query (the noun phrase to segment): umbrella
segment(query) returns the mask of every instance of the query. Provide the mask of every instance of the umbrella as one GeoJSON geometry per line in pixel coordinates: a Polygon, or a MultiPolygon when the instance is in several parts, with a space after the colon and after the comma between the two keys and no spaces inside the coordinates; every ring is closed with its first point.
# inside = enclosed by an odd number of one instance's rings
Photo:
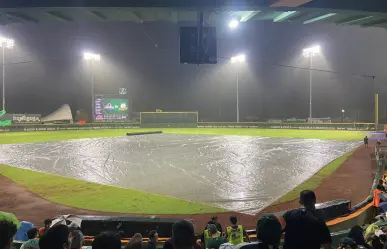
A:
{"type": "Polygon", "coordinates": [[[67,225],[68,227],[75,228],[79,228],[81,227],[82,219],[79,217],[75,215],[59,215],[61,216],[57,216],[52,222],[52,223],[51,227],[62,224],[63,225],[67,225]]]}
{"type": "Polygon", "coordinates": [[[3,220],[11,222],[17,226],[18,229],[20,227],[20,223],[14,214],[10,213],[2,212],[0,210],[0,220],[3,220]]]}

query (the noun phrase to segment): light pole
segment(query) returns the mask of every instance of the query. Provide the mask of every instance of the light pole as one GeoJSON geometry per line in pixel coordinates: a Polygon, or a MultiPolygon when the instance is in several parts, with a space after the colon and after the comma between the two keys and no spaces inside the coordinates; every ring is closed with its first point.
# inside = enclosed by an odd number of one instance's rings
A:
{"type": "Polygon", "coordinates": [[[309,118],[312,118],[312,71],[313,61],[313,57],[319,55],[321,52],[320,46],[314,46],[312,47],[311,47],[303,49],[303,56],[305,57],[309,57],[309,71],[310,75],[309,84],[309,118]]]}
{"type": "Polygon", "coordinates": [[[101,57],[100,54],[96,54],[87,52],[86,51],[83,55],[84,60],[89,61],[90,61],[91,67],[91,89],[92,103],[91,108],[92,108],[91,112],[92,120],[93,122],[95,118],[94,115],[95,110],[94,109],[95,102],[94,97],[94,78],[93,65],[93,61],[100,61],[101,57]]]}
{"type": "Polygon", "coordinates": [[[342,124],[344,122],[345,114],[345,110],[344,109],[340,110],[342,111],[342,124]]]}
{"type": "Polygon", "coordinates": [[[236,82],[237,88],[236,108],[237,110],[237,122],[239,123],[240,120],[239,115],[239,64],[245,62],[245,55],[243,54],[239,54],[239,55],[231,57],[231,63],[232,63],[236,64],[237,74],[236,82]]]}
{"type": "Polygon", "coordinates": [[[14,46],[14,40],[9,38],[0,37],[0,45],[2,48],[2,109],[5,110],[5,48],[12,49],[14,46]]]}

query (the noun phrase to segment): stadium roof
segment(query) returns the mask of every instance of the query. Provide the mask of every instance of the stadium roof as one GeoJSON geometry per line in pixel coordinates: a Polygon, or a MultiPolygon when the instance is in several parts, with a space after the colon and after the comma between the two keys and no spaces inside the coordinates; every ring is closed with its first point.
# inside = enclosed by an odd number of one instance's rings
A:
{"type": "Polygon", "coordinates": [[[239,18],[241,22],[254,21],[295,22],[304,24],[321,23],[331,23],[339,25],[356,25],[366,27],[378,27],[387,28],[387,1],[381,0],[354,1],[348,0],[234,0],[139,0],[61,0],[52,1],[48,0],[33,1],[14,0],[0,2],[0,24],[4,25],[14,23],[37,23],[57,21],[64,22],[93,21],[107,22],[114,21],[129,21],[138,23],[159,21],[176,22],[197,21],[197,11],[202,10],[204,14],[204,20],[206,25],[221,23],[232,18],[239,18]]]}

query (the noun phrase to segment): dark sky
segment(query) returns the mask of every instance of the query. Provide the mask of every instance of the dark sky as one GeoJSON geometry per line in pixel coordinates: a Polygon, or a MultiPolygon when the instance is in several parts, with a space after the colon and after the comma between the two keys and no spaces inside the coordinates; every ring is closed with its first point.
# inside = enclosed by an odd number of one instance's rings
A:
{"type": "Polygon", "coordinates": [[[236,114],[236,68],[226,58],[243,51],[247,57],[246,63],[240,66],[240,105],[241,117],[254,116],[261,118],[307,117],[309,97],[309,70],[275,66],[271,64],[281,64],[308,68],[308,60],[302,57],[301,48],[315,44],[322,46],[323,55],[314,59],[314,68],[343,72],[341,74],[313,72],[313,112],[315,117],[336,117],[341,115],[341,109],[345,109],[349,116],[355,117],[359,111],[362,120],[372,121],[373,97],[372,79],[358,75],[376,75],[377,90],[385,96],[380,96],[381,114],[384,118],[387,88],[385,83],[387,79],[387,30],[381,29],[326,25],[304,25],[285,23],[254,22],[243,24],[239,30],[232,31],[218,27],[218,49],[219,61],[217,65],[180,65],[179,60],[179,50],[178,25],[170,23],[147,23],[140,26],[132,23],[97,23],[50,23],[35,25],[16,25],[3,27],[0,32],[15,39],[15,49],[6,52],[6,92],[8,113],[50,113],[64,104],[69,104],[73,110],[90,108],[90,85],[91,71],[95,74],[97,93],[116,94],[119,87],[127,87],[134,111],[151,111],[157,109],[168,111],[199,111],[200,118],[205,120],[234,121],[236,114]],[[102,53],[102,60],[92,68],[82,59],[83,51],[102,53]],[[151,40],[159,45],[156,49],[151,40]]]}

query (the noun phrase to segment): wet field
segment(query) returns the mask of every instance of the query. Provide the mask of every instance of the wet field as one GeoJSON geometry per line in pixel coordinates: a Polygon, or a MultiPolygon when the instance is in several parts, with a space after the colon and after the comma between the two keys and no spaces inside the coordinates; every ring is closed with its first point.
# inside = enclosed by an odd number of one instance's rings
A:
{"type": "Polygon", "coordinates": [[[295,139],[242,136],[180,135],[168,134],[105,138],[85,139],[42,143],[9,145],[0,145],[0,163],[105,184],[136,189],[208,204],[246,213],[255,213],[310,177],[327,163],[358,146],[360,142],[346,141],[323,141],[315,139],[295,139]]]}

